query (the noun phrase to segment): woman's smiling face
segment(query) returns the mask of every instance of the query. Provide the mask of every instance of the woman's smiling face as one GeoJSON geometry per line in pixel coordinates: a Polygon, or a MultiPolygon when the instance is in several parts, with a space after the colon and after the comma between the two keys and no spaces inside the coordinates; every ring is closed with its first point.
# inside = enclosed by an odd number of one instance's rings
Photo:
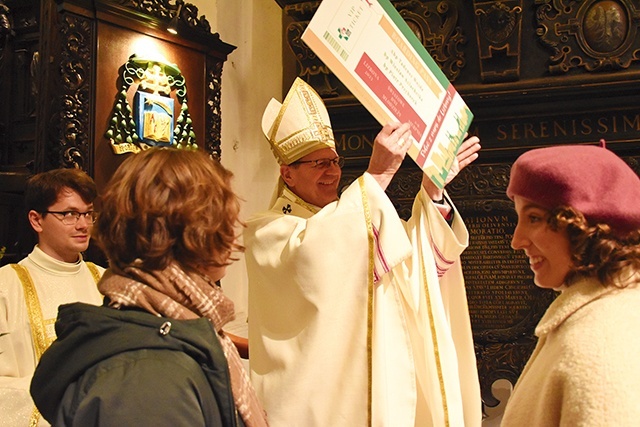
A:
{"type": "Polygon", "coordinates": [[[570,271],[573,264],[569,239],[565,230],[553,230],[547,222],[549,211],[529,200],[520,196],[514,196],[515,208],[518,218],[511,245],[513,249],[523,250],[529,259],[530,267],[534,274],[534,283],[541,288],[547,288],[556,289],[563,285],[566,277],[570,271]]]}

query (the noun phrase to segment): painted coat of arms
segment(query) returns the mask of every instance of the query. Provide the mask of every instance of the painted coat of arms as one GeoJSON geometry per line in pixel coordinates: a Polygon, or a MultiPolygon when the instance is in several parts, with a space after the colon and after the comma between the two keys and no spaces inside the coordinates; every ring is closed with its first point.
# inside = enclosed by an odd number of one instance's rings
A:
{"type": "Polygon", "coordinates": [[[137,152],[153,146],[170,146],[183,149],[197,149],[196,139],[188,109],[185,80],[177,66],[162,60],[141,57],[134,54],[123,67],[122,84],[113,109],[106,135],[115,153],[137,152]],[[134,108],[132,109],[129,102],[129,91],[134,85],[138,85],[133,100],[134,108]],[[176,119],[176,108],[179,114],[176,119]]]}

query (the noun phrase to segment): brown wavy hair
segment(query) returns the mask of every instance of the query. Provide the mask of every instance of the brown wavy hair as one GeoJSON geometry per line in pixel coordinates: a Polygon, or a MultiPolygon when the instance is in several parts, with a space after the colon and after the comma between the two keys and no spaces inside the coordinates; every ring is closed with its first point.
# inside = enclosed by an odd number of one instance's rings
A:
{"type": "Polygon", "coordinates": [[[547,221],[553,230],[566,230],[568,235],[574,264],[565,281],[569,285],[583,277],[595,277],[605,286],[612,284],[619,286],[625,286],[613,280],[617,274],[626,269],[640,270],[640,230],[633,231],[623,235],[617,234],[606,224],[590,224],[580,212],[570,207],[563,206],[552,210],[547,221]]]}
{"type": "Polygon", "coordinates": [[[66,188],[70,189],[76,192],[87,205],[93,203],[97,196],[97,188],[92,178],[82,170],[73,168],[63,168],[59,169],[55,169],[32,176],[27,180],[24,199],[26,211],[33,210],[37,212],[43,213],[51,206],[56,203],[61,192],[66,188]]]}
{"type": "Polygon", "coordinates": [[[93,235],[109,260],[111,268],[120,270],[136,261],[143,268],[150,270],[162,270],[175,260],[183,267],[194,270],[213,266],[218,267],[227,265],[236,259],[231,254],[245,249],[237,243],[237,227],[243,224],[239,220],[240,201],[230,186],[232,173],[202,151],[193,151],[168,148],[151,148],[126,159],[116,171],[102,196],[102,208],[97,222],[93,229],[93,235]]]}

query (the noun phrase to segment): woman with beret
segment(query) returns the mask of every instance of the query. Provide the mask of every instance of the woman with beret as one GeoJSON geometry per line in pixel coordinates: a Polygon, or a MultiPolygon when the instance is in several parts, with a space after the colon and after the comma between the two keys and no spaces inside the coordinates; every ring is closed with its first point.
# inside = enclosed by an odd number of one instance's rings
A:
{"type": "Polygon", "coordinates": [[[161,148],[153,148],[126,158],[113,176],[103,196],[102,210],[93,233],[109,260],[109,267],[97,286],[105,298],[105,306],[99,307],[78,303],[60,307],[56,325],[57,339],[43,355],[31,383],[31,393],[39,410],[53,426],[267,426],[266,417],[244,370],[238,351],[222,327],[234,317],[233,302],[226,297],[216,282],[224,276],[226,267],[234,260],[234,252],[244,249],[235,242],[239,220],[239,202],[230,185],[231,173],[203,152],[161,148]]]}
{"type": "Polygon", "coordinates": [[[507,404],[502,423],[502,427],[605,426],[637,426],[640,419],[640,179],[626,163],[604,147],[567,145],[530,150],[519,157],[513,165],[507,195],[514,201],[518,219],[511,246],[526,253],[538,287],[556,289],[559,293],[536,327],[537,345],[522,373],[507,404]]]}

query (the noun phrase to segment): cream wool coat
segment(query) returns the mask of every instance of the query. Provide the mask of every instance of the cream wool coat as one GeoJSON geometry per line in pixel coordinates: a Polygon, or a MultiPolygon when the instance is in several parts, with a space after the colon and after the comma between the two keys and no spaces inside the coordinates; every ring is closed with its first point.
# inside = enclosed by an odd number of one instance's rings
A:
{"type": "Polygon", "coordinates": [[[539,339],[536,348],[524,369],[507,404],[501,427],[552,427],[556,426],[577,427],[628,427],[640,425],[640,288],[638,284],[639,276],[636,272],[628,288],[620,289],[613,286],[604,287],[594,279],[580,281],[566,288],[549,307],[537,327],[535,332],[539,339]]]}
{"type": "Polygon", "coordinates": [[[368,387],[372,387],[372,426],[444,426],[446,419],[451,426],[481,426],[480,394],[464,286],[458,257],[467,244],[468,234],[457,212],[453,227],[449,226],[423,191],[414,204],[413,218],[406,224],[401,220],[387,196],[371,176],[365,173],[360,182],[355,181],[337,201],[320,210],[307,205],[286,190],[270,211],[255,216],[248,221],[244,236],[245,254],[249,277],[249,321],[250,361],[252,381],[266,409],[271,427],[368,426],[368,387]],[[370,265],[375,265],[372,326],[373,368],[371,383],[368,377],[367,336],[368,273],[370,265]],[[369,254],[363,190],[375,239],[373,259],[369,254]],[[428,281],[429,299],[425,293],[424,278],[428,281]],[[441,357],[435,357],[436,347],[441,357]]]}

